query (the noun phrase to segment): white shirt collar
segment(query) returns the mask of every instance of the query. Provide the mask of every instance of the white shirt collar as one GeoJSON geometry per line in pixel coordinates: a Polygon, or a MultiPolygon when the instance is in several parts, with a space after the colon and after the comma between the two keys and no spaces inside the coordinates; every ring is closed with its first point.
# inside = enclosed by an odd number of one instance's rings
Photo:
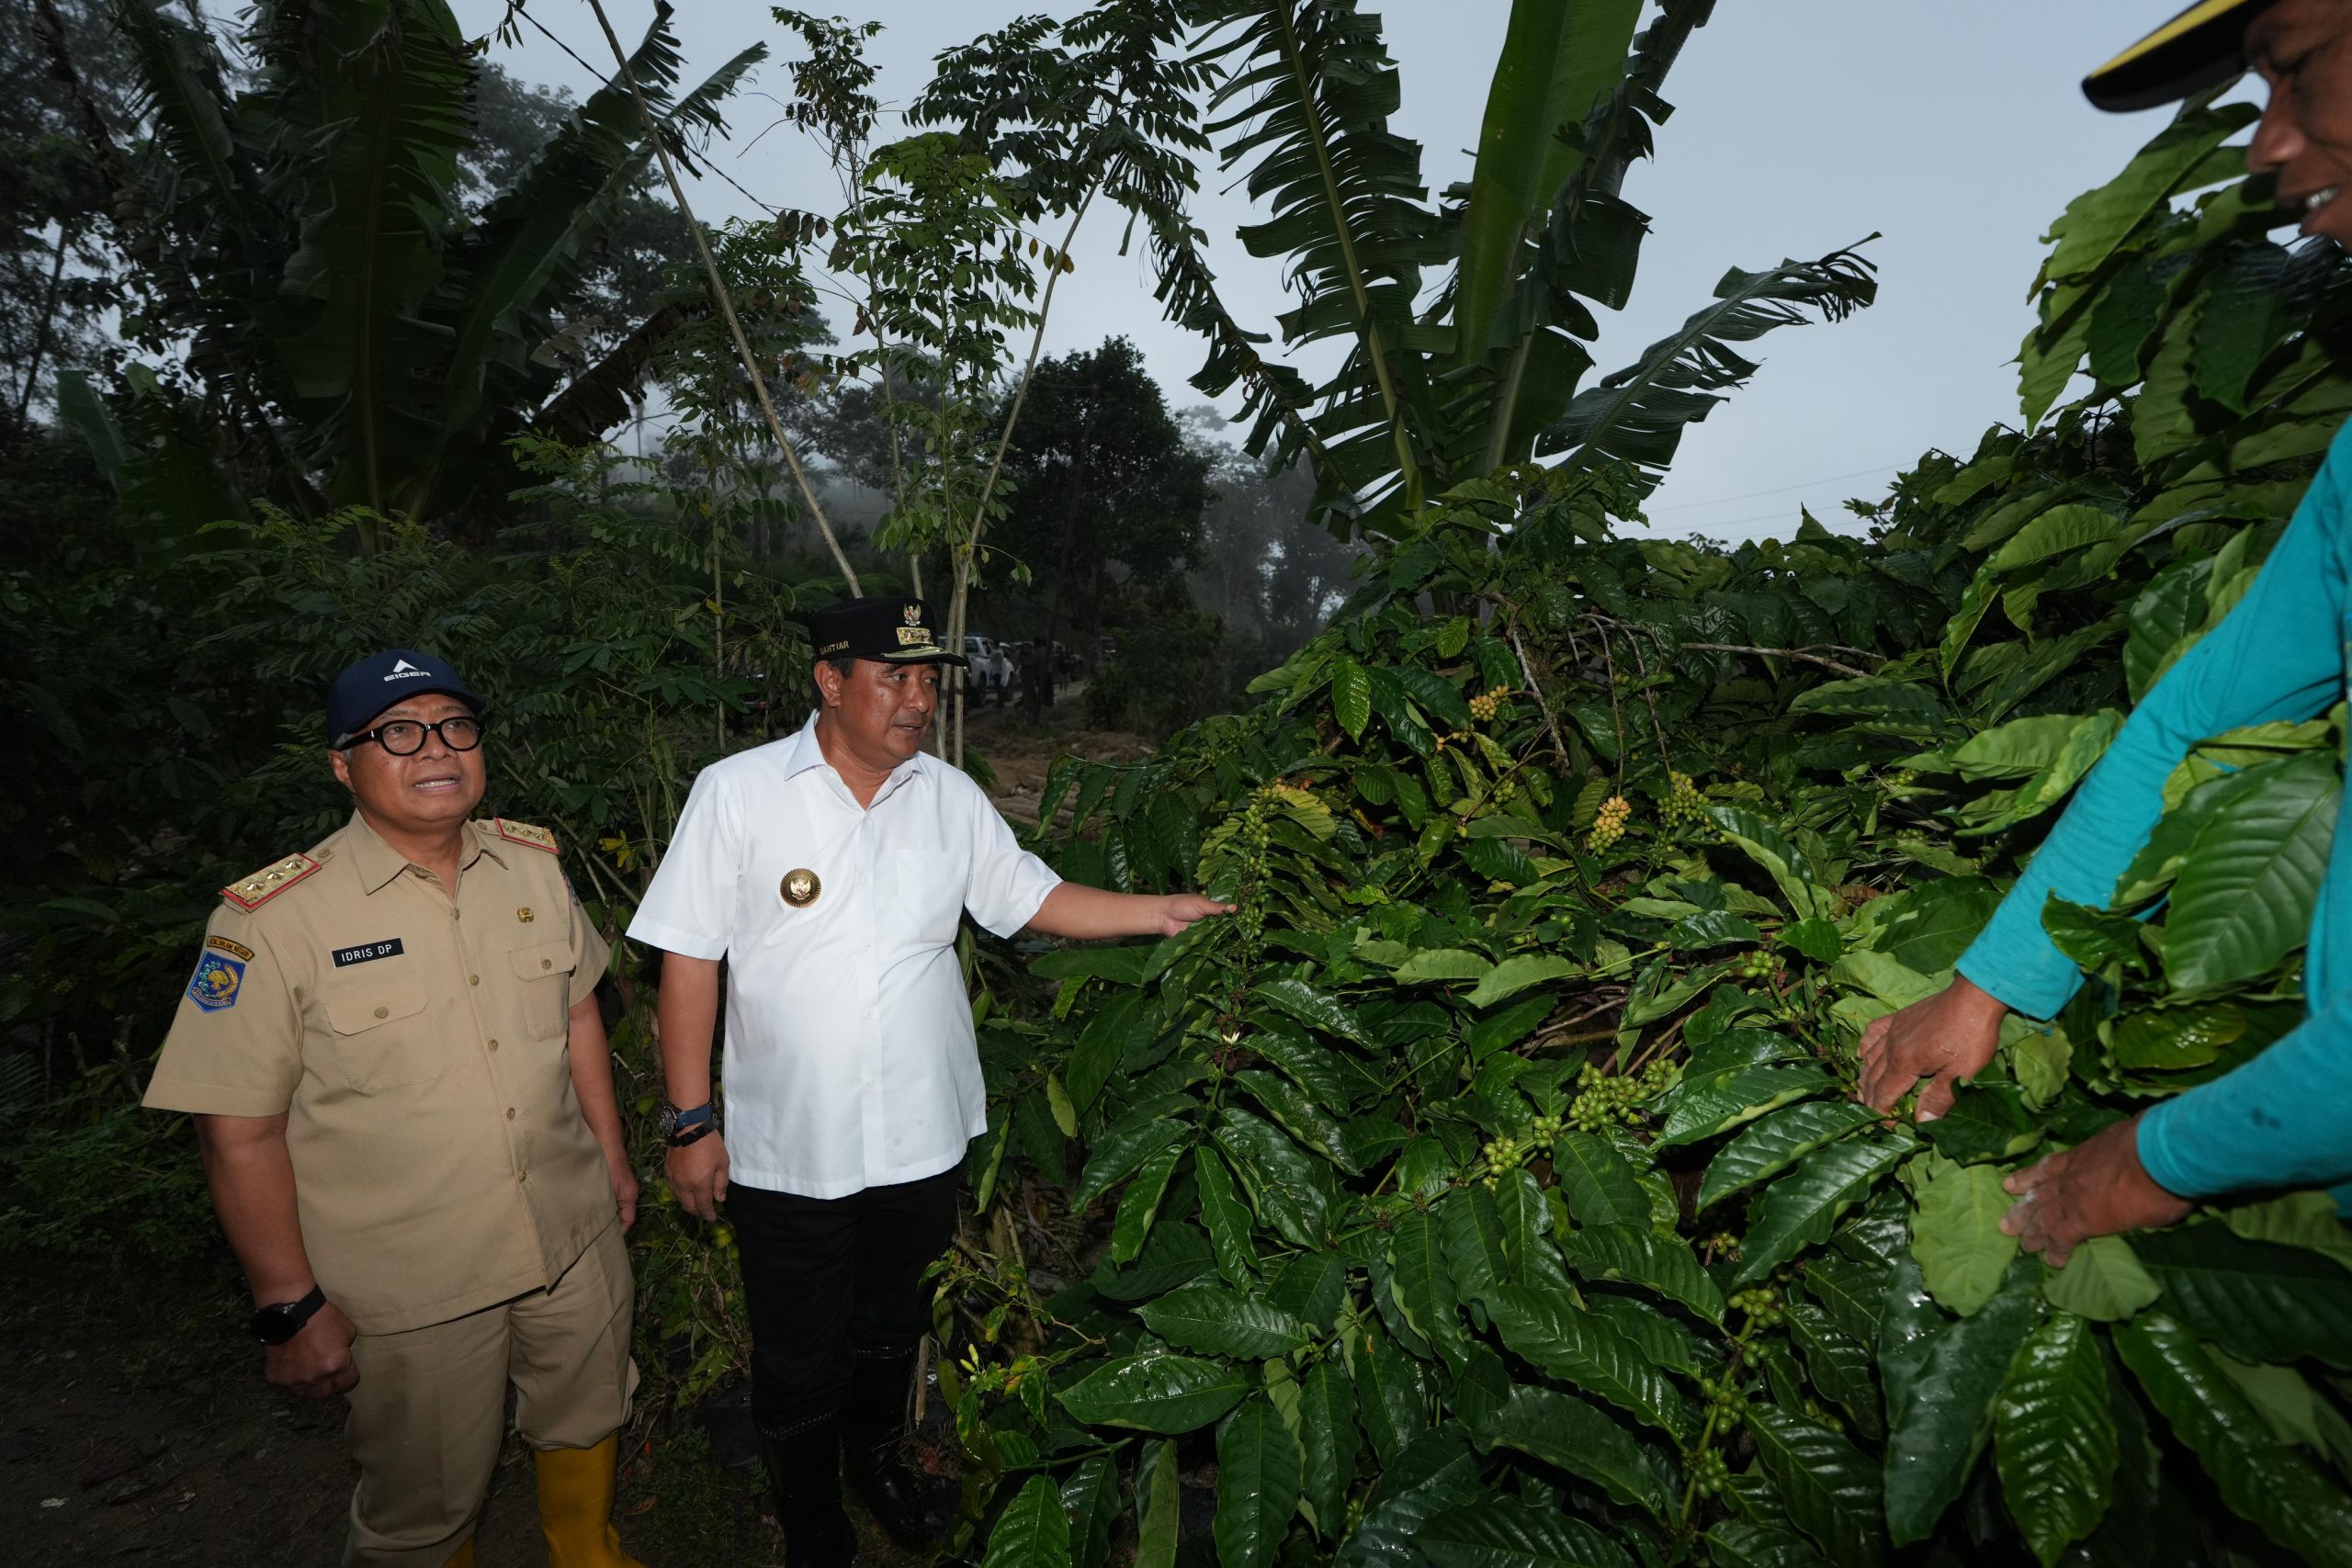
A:
{"type": "MultiPolygon", "coordinates": [[[[817,731],[820,710],[813,709],[804,726],[786,741],[781,759],[783,778],[789,780],[799,773],[821,767],[833,771],[836,783],[846,792],[847,785],[825,756],[817,731]]],[[[893,769],[876,794],[876,804],[899,789],[910,776],[922,772],[928,755],[920,752],[893,769]]]]}

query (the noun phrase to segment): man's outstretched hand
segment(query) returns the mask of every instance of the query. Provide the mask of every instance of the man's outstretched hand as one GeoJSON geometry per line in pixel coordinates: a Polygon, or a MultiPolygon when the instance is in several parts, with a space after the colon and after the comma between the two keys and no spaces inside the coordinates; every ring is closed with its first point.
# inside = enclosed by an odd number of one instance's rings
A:
{"type": "Polygon", "coordinates": [[[1964,978],[1957,977],[1944,990],[1873,1021],[1865,1028],[1859,1047],[1860,1076],[1857,1099],[1874,1109],[1886,1113],[1923,1078],[1932,1079],[1919,1093],[1916,1119],[1923,1122],[1941,1117],[1952,1105],[1955,1082],[1982,1071],[1996,1052],[2005,1005],[1964,978]]]}
{"type": "Polygon", "coordinates": [[[1029,923],[1030,929],[1069,940],[1093,941],[1145,936],[1166,938],[1180,934],[1202,919],[1233,913],[1237,906],[1190,893],[1161,895],[1121,894],[1065,881],[1054,886],[1029,923]]]}
{"type": "Polygon", "coordinates": [[[1236,905],[1219,902],[1196,894],[1174,894],[1160,897],[1159,935],[1170,937],[1180,934],[1201,919],[1235,913],[1236,905]]]}
{"type": "Polygon", "coordinates": [[[2041,1253],[2052,1267],[2064,1267],[2075,1247],[2085,1241],[2130,1230],[2171,1224],[2185,1219],[2194,1205],[2156,1184],[2142,1165],[2136,1147],[2137,1118],[2108,1127],[2073,1149],[2055,1154],[2005,1179],[2005,1189],[2019,1199],[1999,1224],[2003,1233],[2018,1238],[2024,1250],[2041,1253]]]}

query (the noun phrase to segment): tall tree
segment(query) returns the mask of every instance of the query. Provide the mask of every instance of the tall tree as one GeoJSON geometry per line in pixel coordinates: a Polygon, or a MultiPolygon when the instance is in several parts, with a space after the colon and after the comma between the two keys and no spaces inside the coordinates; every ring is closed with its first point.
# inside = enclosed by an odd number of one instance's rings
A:
{"type": "Polygon", "coordinates": [[[50,401],[59,371],[93,365],[106,345],[105,313],[119,300],[119,262],[107,254],[108,202],[98,160],[77,113],[75,86],[51,69],[53,50],[63,46],[81,65],[80,92],[91,104],[121,105],[131,83],[128,54],[107,24],[102,0],[51,0],[32,13],[31,26],[0,28],[0,69],[15,89],[0,98],[0,448],[19,439],[28,420],[50,401]]]}
{"type": "Polygon", "coordinates": [[[1123,605],[1184,594],[1183,574],[1198,558],[1212,457],[1188,441],[1130,340],[1114,336],[1096,349],[1041,360],[1029,387],[1026,409],[1014,429],[1004,463],[1012,486],[1004,514],[992,534],[992,547],[1025,569],[1040,608],[1046,639],[1069,636],[1091,646],[1123,605]]]}
{"type": "Polygon", "coordinates": [[[1262,660],[1251,674],[1284,658],[1318,631],[1345,596],[1363,547],[1314,525],[1309,517],[1313,480],[1297,468],[1272,469],[1262,460],[1196,435],[1194,443],[1212,457],[1211,499],[1204,519],[1201,558],[1193,576],[1195,598],[1203,608],[1220,616],[1237,638],[1236,650],[1262,660]]]}

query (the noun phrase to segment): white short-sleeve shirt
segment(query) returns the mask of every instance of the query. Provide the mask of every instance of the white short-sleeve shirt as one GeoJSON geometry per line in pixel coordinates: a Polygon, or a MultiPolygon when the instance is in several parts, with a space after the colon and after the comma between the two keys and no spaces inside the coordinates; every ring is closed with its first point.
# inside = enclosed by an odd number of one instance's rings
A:
{"type": "Polygon", "coordinates": [[[729,961],[723,1072],[730,1182],[820,1199],[919,1179],[952,1168],[986,1124],[985,1096],[970,1008],[954,948],[963,910],[997,935],[1010,936],[1031,920],[1059,879],[1038,857],[1023,850],[985,793],[964,773],[924,753],[899,766],[863,809],[821,752],[814,716],[798,733],[707,767],[694,784],[672,842],[627,933],[633,940],[690,957],[729,961]],[[818,892],[801,908],[786,899],[783,884],[793,873],[814,873],[818,892]]]}

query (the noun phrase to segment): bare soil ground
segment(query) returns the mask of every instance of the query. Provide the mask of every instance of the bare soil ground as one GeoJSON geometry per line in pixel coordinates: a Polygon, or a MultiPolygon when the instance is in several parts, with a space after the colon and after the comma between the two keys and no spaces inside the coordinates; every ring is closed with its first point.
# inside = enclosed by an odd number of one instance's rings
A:
{"type": "MultiPolygon", "coordinates": [[[[125,1564],[170,1568],[322,1568],[340,1562],[355,1470],[342,1445],[342,1403],[303,1401],[264,1382],[259,1351],[243,1337],[244,1300],[225,1255],[179,1268],[114,1252],[95,1236],[87,1262],[0,1256],[0,1564],[125,1564]]],[[[652,1568],[716,1562],[746,1568],[782,1562],[782,1546],[760,1475],[714,1464],[700,1427],[688,1416],[658,1416],[634,1423],[624,1442],[620,1528],[625,1546],[652,1568]]],[[[996,773],[995,800],[1016,824],[1034,823],[1048,769],[1067,750],[1110,762],[1134,761],[1149,750],[1140,737],[1087,730],[1076,691],[1067,689],[1036,726],[1013,708],[976,707],[967,716],[967,743],[996,773]]],[[[476,1540],[482,1568],[544,1568],[529,1453],[510,1438],[476,1540]]],[[[922,1559],[897,1551],[860,1516],[868,1568],[910,1568],[922,1559]]],[[[920,1459],[951,1472],[936,1403],[920,1459]]]]}
{"type": "Polygon", "coordinates": [[[1149,741],[1131,733],[1086,728],[1081,683],[1064,687],[1056,703],[1044,708],[1040,724],[1030,724],[1016,703],[1003,707],[976,705],[967,711],[967,750],[978,753],[997,778],[991,795],[1006,816],[1023,827],[1035,822],[1045,782],[1053,764],[1069,751],[1098,761],[1119,762],[1137,761],[1153,750],[1149,741]]]}
{"type": "MultiPolygon", "coordinates": [[[[164,1278],[139,1270],[135,1258],[97,1264],[98,1280],[20,1258],[0,1259],[0,1562],[27,1565],[127,1563],[189,1568],[323,1568],[340,1562],[355,1470],[342,1444],[343,1402],[311,1402],[271,1388],[262,1377],[260,1354],[243,1336],[244,1303],[228,1269],[212,1264],[164,1278]]],[[[714,1464],[699,1424],[689,1416],[645,1411],[625,1434],[618,1522],[625,1548],[653,1568],[717,1563],[746,1568],[782,1562],[782,1543],[761,1474],[714,1464]]],[[[545,1568],[530,1454],[511,1434],[475,1538],[482,1568],[545,1568]]],[[[923,1559],[896,1550],[852,1505],[869,1568],[912,1568],[923,1559]]],[[[950,1468],[944,1416],[936,1401],[911,1458],[933,1468],[950,1468]]]]}
{"type": "MultiPolygon", "coordinates": [[[[343,1402],[310,1402],[271,1388],[262,1377],[260,1352],[243,1335],[244,1307],[232,1275],[220,1265],[157,1278],[130,1258],[94,1260],[98,1279],[22,1258],[0,1260],[0,1560],[21,1564],[115,1563],[319,1568],[340,1562],[354,1471],[342,1444],[343,1402]]],[[[477,1539],[484,1568],[543,1568],[528,1452],[509,1442],[477,1539]]],[[[651,1455],[641,1433],[631,1454],[628,1506],[645,1506],[651,1455]]],[[[638,1545],[652,1537],[650,1510],[623,1519],[624,1539],[638,1545]]]]}

